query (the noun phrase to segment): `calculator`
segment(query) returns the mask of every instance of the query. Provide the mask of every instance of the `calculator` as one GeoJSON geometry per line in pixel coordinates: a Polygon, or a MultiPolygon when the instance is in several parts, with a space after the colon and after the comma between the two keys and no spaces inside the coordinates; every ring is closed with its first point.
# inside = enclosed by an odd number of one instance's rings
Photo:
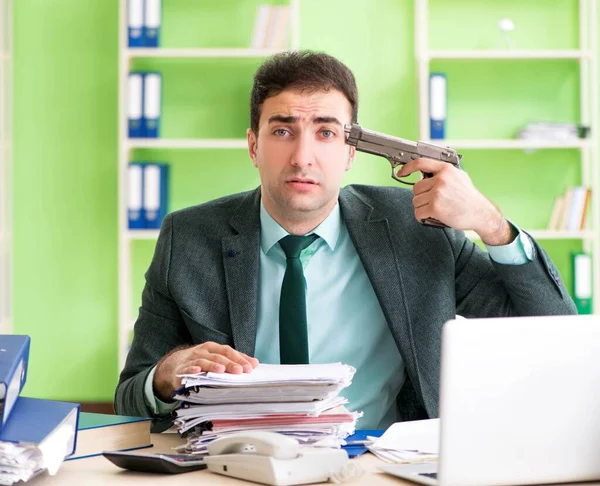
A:
{"type": "Polygon", "coordinates": [[[104,451],[103,456],[116,465],[124,469],[135,471],[168,474],[176,474],[188,472],[206,468],[203,457],[197,455],[185,454],[152,453],[148,454],[134,452],[120,451],[104,451]]]}

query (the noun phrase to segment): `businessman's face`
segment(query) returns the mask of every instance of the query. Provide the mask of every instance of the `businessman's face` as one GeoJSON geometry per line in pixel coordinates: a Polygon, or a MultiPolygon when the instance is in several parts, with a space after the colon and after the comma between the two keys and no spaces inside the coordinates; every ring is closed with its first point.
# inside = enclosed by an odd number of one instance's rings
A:
{"type": "Polygon", "coordinates": [[[337,202],[341,182],[345,173],[350,167],[354,158],[354,148],[345,144],[344,124],[351,123],[351,105],[342,92],[333,90],[312,92],[287,90],[266,99],[262,106],[258,134],[254,134],[251,130],[247,132],[250,155],[260,174],[262,201],[269,214],[281,225],[289,231],[291,227],[314,225],[312,229],[325,219],[337,202]]]}

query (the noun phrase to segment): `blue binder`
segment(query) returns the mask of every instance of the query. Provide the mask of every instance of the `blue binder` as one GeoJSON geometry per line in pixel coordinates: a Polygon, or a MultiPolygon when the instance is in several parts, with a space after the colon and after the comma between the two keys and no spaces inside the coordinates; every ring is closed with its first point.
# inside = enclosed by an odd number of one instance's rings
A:
{"type": "Polygon", "coordinates": [[[160,73],[156,72],[148,72],[144,74],[143,89],[144,92],[143,97],[142,127],[143,136],[151,138],[155,138],[159,137],[160,131],[160,123],[161,105],[162,91],[161,87],[162,83],[162,77],[160,73]]]}
{"type": "Polygon", "coordinates": [[[56,435],[60,426],[64,424],[70,432],[66,446],[66,457],[74,453],[76,444],[76,434],[81,404],[23,397],[19,397],[12,411],[10,418],[0,433],[0,441],[16,443],[23,443],[40,445],[45,441],[56,435]]]}
{"type": "Polygon", "coordinates": [[[1,426],[4,427],[13,409],[19,395],[26,381],[29,354],[30,350],[30,337],[26,335],[0,335],[0,404],[1,426]]]}
{"type": "Polygon", "coordinates": [[[143,47],[145,43],[144,40],[143,24],[144,18],[144,0],[127,0],[127,7],[128,29],[128,47],[143,47]]]}
{"type": "Polygon", "coordinates": [[[447,78],[445,74],[441,73],[430,73],[429,93],[430,95],[429,104],[430,126],[430,139],[444,139],[446,130],[447,104],[447,78]]]}
{"type": "Polygon", "coordinates": [[[128,225],[128,229],[142,229],[146,228],[146,224],[145,213],[143,207],[144,202],[143,198],[144,190],[144,164],[135,162],[128,165],[127,182],[127,203],[128,225]]]}
{"type": "Polygon", "coordinates": [[[144,209],[146,221],[146,227],[149,229],[160,229],[161,224],[163,219],[167,213],[168,189],[168,165],[159,163],[147,163],[144,168],[144,209]]]}
{"type": "Polygon", "coordinates": [[[158,47],[159,45],[161,20],[161,0],[144,0],[144,24],[143,28],[145,45],[147,47],[158,47]]]}
{"type": "Polygon", "coordinates": [[[143,116],[143,95],[144,91],[143,84],[144,78],[143,73],[137,72],[130,72],[128,78],[127,103],[128,131],[128,138],[136,138],[143,137],[143,129],[144,125],[143,116]]]}

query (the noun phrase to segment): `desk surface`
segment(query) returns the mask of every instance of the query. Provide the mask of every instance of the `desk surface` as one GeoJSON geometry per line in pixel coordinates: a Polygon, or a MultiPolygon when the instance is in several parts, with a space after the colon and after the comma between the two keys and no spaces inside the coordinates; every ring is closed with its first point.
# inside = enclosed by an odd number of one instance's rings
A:
{"type": "MultiPolygon", "coordinates": [[[[175,475],[167,475],[126,471],[114,465],[102,456],[97,456],[89,458],[73,460],[64,462],[55,476],[42,475],[26,483],[35,486],[43,486],[58,485],[62,486],[149,485],[162,485],[175,484],[179,486],[193,485],[194,486],[209,485],[213,486],[244,485],[256,484],[219,475],[203,470],[175,475]]],[[[414,485],[414,483],[406,482],[377,471],[377,466],[384,463],[371,454],[366,454],[355,459],[365,471],[362,477],[349,484],[356,485],[385,486],[414,485]]],[[[153,448],[144,450],[148,452],[173,452],[170,448],[183,442],[177,434],[152,434],[153,448]]]]}
{"type": "MultiPolygon", "coordinates": [[[[140,485],[157,485],[200,486],[204,485],[219,486],[249,485],[256,484],[219,475],[204,470],[175,475],[169,475],[146,473],[140,473],[122,470],[101,456],[64,462],[55,476],[42,475],[27,483],[33,486],[48,486],[52,485],[71,486],[140,485]]],[[[357,480],[347,484],[355,485],[384,486],[414,486],[415,483],[401,480],[378,471],[377,467],[385,462],[368,453],[352,460],[360,464],[364,471],[363,476],[357,480]]],[[[176,434],[152,434],[153,448],[145,450],[156,452],[173,452],[171,448],[182,443],[182,439],[176,434]]],[[[581,483],[587,486],[600,486],[600,482],[588,483],[581,483]]]]}

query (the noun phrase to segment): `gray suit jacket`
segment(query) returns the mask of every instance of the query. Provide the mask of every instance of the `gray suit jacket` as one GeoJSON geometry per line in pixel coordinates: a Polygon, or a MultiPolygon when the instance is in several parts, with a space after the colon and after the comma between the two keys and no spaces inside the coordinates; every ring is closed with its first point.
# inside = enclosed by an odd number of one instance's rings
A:
{"type": "MultiPolygon", "coordinates": [[[[462,231],[424,227],[415,220],[411,191],[403,188],[354,185],[341,190],[339,201],[342,215],[359,257],[371,282],[398,348],[405,362],[407,379],[398,399],[400,415],[405,420],[438,416],[441,326],[457,314],[467,317],[567,314],[576,313],[576,309],[554,266],[544,251],[535,243],[535,261],[521,265],[503,265],[492,262],[488,255],[465,237],[462,231]]],[[[257,316],[260,226],[259,212],[260,190],[256,189],[169,214],[163,222],[152,262],[148,270],[134,340],[116,390],[115,409],[119,414],[152,416],[144,395],[144,384],[149,371],[163,356],[177,346],[212,341],[228,344],[249,355],[254,355],[257,316]]],[[[155,431],[165,427],[169,417],[155,417],[155,431]]]]}

